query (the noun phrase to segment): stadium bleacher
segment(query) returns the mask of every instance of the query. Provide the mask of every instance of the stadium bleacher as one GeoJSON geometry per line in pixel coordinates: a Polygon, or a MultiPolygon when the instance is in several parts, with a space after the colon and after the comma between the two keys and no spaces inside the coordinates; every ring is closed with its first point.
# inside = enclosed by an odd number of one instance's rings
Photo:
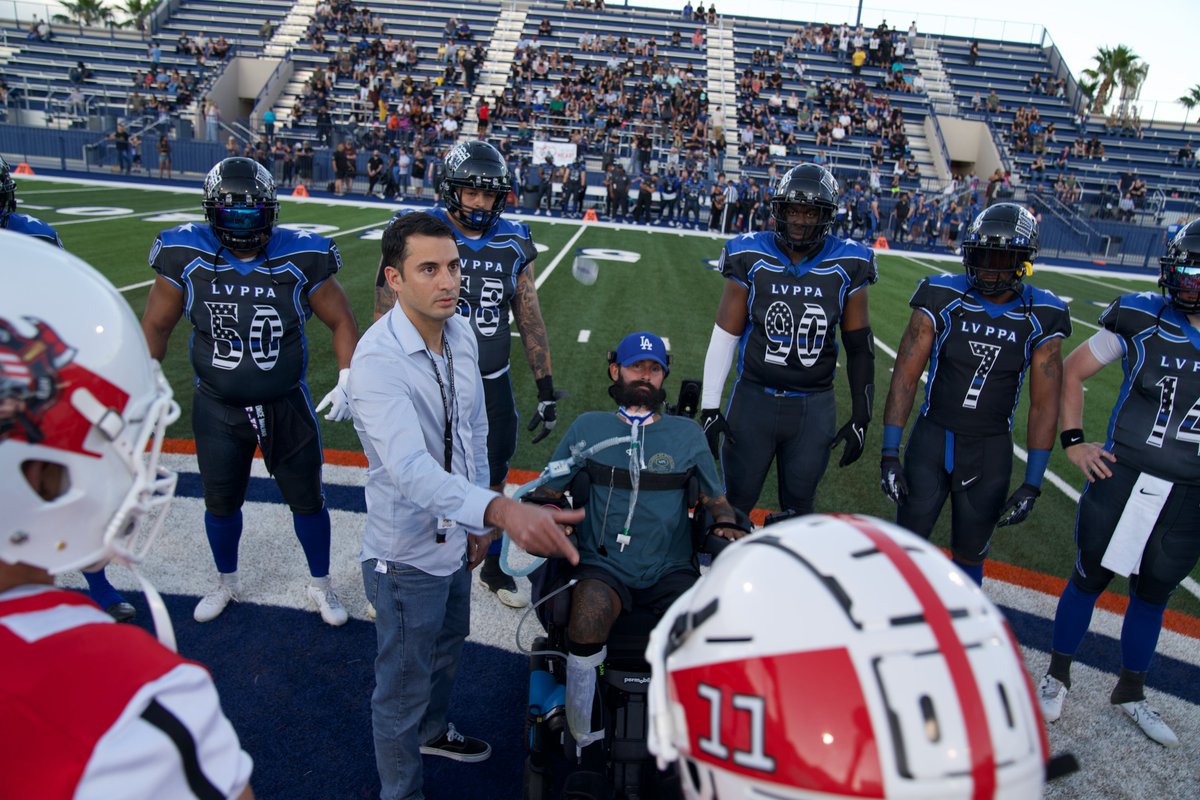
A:
{"type": "MultiPolygon", "coordinates": [[[[824,93],[862,81],[857,102],[864,108],[878,104],[901,119],[915,173],[898,179],[899,187],[915,195],[939,196],[948,178],[941,128],[927,126],[932,95],[883,86],[891,70],[869,64],[855,77],[835,52],[810,48],[777,59],[795,29],[813,26],[809,21],[779,21],[725,14],[714,25],[683,18],[678,12],[624,7],[598,11],[551,1],[508,6],[482,0],[463,0],[433,13],[419,0],[377,0],[356,8],[367,9],[374,26],[316,26],[301,32],[316,12],[332,5],[289,0],[181,0],[159,21],[149,38],[127,30],[57,24],[49,43],[26,38],[26,22],[3,24],[6,46],[0,56],[11,109],[40,111],[45,125],[108,130],[116,117],[129,117],[134,105],[145,106],[146,124],[166,114],[180,137],[193,134],[194,104],[223,67],[215,58],[201,66],[193,55],[176,52],[176,40],[202,33],[211,39],[222,35],[239,56],[286,55],[293,74],[273,103],[276,134],[293,143],[316,143],[317,177],[323,176],[335,141],[357,142],[358,175],[364,175],[371,145],[386,142],[385,118],[361,81],[387,74],[387,59],[367,70],[353,64],[375,61],[370,46],[375,41],[411,42],[420,55],[415,64],[397,64],[394,92],[382,91],[385,106],[394,106],[396,96],[428,85],[435,127],[448,107],[457,109],[457,134],[435,131],[425,141],[436,152],[455,136],[477,135],[480,101],[488,100],[492,114],[488,138],[505,146],[515,165],[530,155],[535,138],[578,144],[586,155],[590,198],[598,206],[603,196],[604,166],[615,158],[633,163],[636,137],[644,132],[651,140],[650,168],[711,162],[703,172],[710,182],[719,168],[740,179],[771,180],[770,167],[818,158],[850,185],[867,183],[873,164],[880,164],[883,189],[878,201],[885,219],[897,200],[889,191],[892,159],[880,163],[871,146],[877,137],[862,134],[817,146],[817,134],[803,120],[786,123],[774,146],[759,154],[775,126],[770,121],[747,153],[738,125],[770,109],[777,119],[792,107],[820,109],[824,93]],[[653,40],[656,64],[648,56],[630,56],[635,70],[620,82],[638,102],[610,131],[603,113],[587,114],[585,104],[547,100],[546,108],[531,108],[539,90],[547,95],[586,68],[597,74],[611,63],[625,62],[602,45],[624,39],[630,46],[653,40]],[[709,105],[690,129],[662,120],[659,97],[645,89],[653,80],[679,80],[686,93],[709,105]],[[169,91],[156,85],[137,89],[140,100],[131,103],[135,77],[148,67],[147,44],[160,45],[162,67],[170,77],[177,70],[186,89],[182,104],[174,80],[169,91]],[[471,88],[461,70],[448,83],[439,48],[480,48],[471,88]],[[744,75],[758,73],[768,84],[778,66],[777,85],[749,98],[739,87],[744,75]],[[523,79],[520,76],[520,55],[542,53],[549,68],[523,79]],[[470,42],[447,39],[446,21],[451,15],[471,26],[470,42]],[[694,129],[702,139],[710,137],[715,123],[724,124],[724,141],[689,152],[694,129]],[[315,77],[331,69],[328,93],[306,100],[315,77]],[[294,31],[267,44],[262,26],[294,31]],[[91,75],[79,82],[72,73],[82,61],[91,75]],[[707,39],[697,47],[691,41],[698,27],[707,39]],[[318,123],[316,110],[323,101],[329,114],[318,123]],[[310,34],[320,27],[324,45],[310,34]],[[156,114],[159,99],[170,108],[156,114]],[[585,44],[594,34],[601,46],[585,44]]],[[[1195,213],[1198,176],[1194,168],[1178,163],[1178,151],[1190,142],[1195,134],[1172,125],[1110,130],[1099,117],[1078,124],[1074,83],[1061,95],[1031,91],[1030,77],[1069,78],[1055,48],[1010,41],[979,40],[977,57],[970,57],[971,39],[922,34],[925,61],[915,59],[917,41],[900,60],[908,83],[919,67],[932,57],[945,75],[953,107],[950,114],[987,123],[1016,198],[1030,201],[1079,240],[1079,249],[1110,256],[1114,240],[1134,236],[1122,224],[1155,228],[1167,217],[1195,213]],[[1035,108],[1042,125],[1053,124],[1053,136],[1040,154],[1044,165],[1040,177],[1031,171],[1038,156],[1014,134],[1013,119],[1035,108]],[[1146,186],[1131,220],[1118,204],[1131,172],[1146,186]],[[999,108],[991,113],[984,98],[994,91],[999,108]],[[1056,189],[1059,172],[1077,189],[1056,189]],[[1070,151],[1090,142],[1091,158],[1070,151]]],[[[242,144],[263,132],[259,120],[250,120],[242,144]]],[[[971,187],[954,197],[967,206],[971,187]]]]}

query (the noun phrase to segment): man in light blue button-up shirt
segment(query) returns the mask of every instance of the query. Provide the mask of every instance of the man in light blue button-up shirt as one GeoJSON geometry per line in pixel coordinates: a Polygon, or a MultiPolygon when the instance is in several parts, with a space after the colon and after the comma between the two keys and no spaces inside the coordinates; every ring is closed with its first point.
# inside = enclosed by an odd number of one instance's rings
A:
{"type": "Polygon", "coordinates": [[[506,530],[515,543],[534,553],[562,555],[575,564],[579,558],[561,526],[578,522],[583,514],[520,504],[488,489],[487,422],[476,340],[467,322],[456,314],[460,282],[458,253],[452,228],[429,214],[417,213],[396,217],[385,232],[382,248],[387,280],[397,297],[396,306],[376,322],[360,340],[351,365],[348,392],[357,431],[368,459],[367,520],[361,557],[366,597],[375,606],[378,652],[371,714],[383,800],[422,798],[421,753],[474,763],[491,755],[488,743],[458,733],[445,717],[463,643],[469,631],[470,571],[483,559],[496,527],[506,530]]]}

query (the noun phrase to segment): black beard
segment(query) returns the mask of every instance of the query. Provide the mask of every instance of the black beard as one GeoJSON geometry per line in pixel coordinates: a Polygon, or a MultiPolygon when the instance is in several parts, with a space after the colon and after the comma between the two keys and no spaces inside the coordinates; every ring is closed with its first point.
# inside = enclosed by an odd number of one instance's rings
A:
{"type": "Polygon", "coordinates": [[[610,385],[608,392],[619,406],[644,408],[656,414],[666,398],[666,393],[661,387],[656,390],[649,382],[637,381],[627,384],[623,379],[619,378],[610,385]]]}

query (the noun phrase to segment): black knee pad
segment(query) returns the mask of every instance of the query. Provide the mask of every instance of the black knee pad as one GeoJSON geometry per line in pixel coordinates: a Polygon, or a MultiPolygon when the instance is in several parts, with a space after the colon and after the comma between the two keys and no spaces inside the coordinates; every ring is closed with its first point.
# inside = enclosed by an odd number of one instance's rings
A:
{"type": "Polygon", "coordinates": [[[1131,575],[1129,579],[1130,585],[1130,595],[1138,598],[1151,605],[1164,606],[1166,605],[1177,584],[1168,584],[1150,577],[1139,575],[1131,575]]]}
{"type": "Polygon", "coordinates": [[[238,513],[243,503],[242,499],[231,496],[224,496],[205,493],[204,497],[206,510],[213,515],[221,517],[232,516],[238,513]]]}
{"type": "Polygon", "coordinates": [[[1079,591],[1089,595],[1097,595],[1104,591],[1111,579],[1112,573],[1099,566],[1096,570],[1090,570],[1090,576],[1083,576],[1076,567],[1073,571],[1070,579],[1079,591]]]}

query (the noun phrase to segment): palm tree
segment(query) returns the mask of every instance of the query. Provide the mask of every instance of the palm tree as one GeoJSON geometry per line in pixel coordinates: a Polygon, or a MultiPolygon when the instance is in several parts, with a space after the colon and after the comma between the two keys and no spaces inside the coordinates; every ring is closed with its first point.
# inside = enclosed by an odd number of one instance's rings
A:
{"type": "Polygon", "coordinates": [[[55,21],[64,22],[76,22],[81,29],[85,25],[91,26],[111,21],[113,14],[111,9],[103,5],[103,0],[62,0],[61,5],[66,14],[54,16],[55,21]]]}
{"type": "Polygon", "coordinates": [[[1115,89],[1121,88],[1122,108],[1135,97],[1140,86],[1145,79],[1148,67],[1132,49],[1125,45],[1118,45],[1113,48],[1101,46],[1093,57],[1096,67],[1083,70],[1083,76],[1096,84],[1092,113],[1102,114],[1112,96],[1115,89]]]}
{"type": "Polygon", "coordinates": [[[132,27],[136,30],[143,31],[146,18],[151,14],[158,3],[158,0],[126,0],[117,9],[128,18],[120,23],[120,27],[132,27]]]}
{"type": "Polygon", "coordinates": [[[1181,130],[1186,128],[1188,114],[1200,103],[1200,84],[1196,84],[1189,89],[1188,93],[1178,98],[1177,102],[1185,107],[1185,114],[1181,130]]]}

